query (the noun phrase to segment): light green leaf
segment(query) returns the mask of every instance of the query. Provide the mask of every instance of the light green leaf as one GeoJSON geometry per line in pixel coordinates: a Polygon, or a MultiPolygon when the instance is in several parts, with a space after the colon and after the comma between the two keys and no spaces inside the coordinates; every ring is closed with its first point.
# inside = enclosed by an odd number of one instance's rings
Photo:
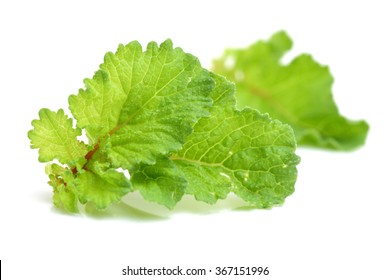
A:
{"type": "Polygon", "coordinates": [[[141,169],[131,177],[131,181],[135,190],[139,190],[144,199],[150,201],[158,203],[163,205],[170,209],[174,207],[178,201],[180,201],[185,192],[185,190],[187,183],[183,173],[174,165],[172,161],[167,158],[161,158],[153,165],[144,165],[139,168],[141,169]]]}
{"type": "Polygon", "coordinates": [[[261,112],[268,112],[271,117],[290,124],[294,130],[299,144],[339,150],[348,150],[356,148],[364,143],[368,132],[368,124],[364,121],[351,121],[340,115],[332,96],[332,89],[333,79],[328,67],[320,65],[309,55],[300,55],[287,65],[283,65],[280,60],[283,56],[292,46],[292,41],[284,31],[274,34],[268,42],[260,41],[245,49],[227,50],[223,57],[214,62],[214,71],[236,82],[238,106],[242,108],[247,106],[257,109],[261,112]]]}
{"type": "Polygon", "coordinates": [[[53,192],[53,202],[56,207],[60,209],[63,209],[68,212],[73,213],[77,213],[79,212],[78,205],[78,201],[77,197],[75,193],[74,186],[69,186],[69,187],[62,184],[57,186],[53,192]]]}
{"type": "Polygon", "coordinates": [[[62,109],[55,112],[48,109],[40,109],[39,114],[40,120],[32,120],[33,129],[28,132],[28,136],[31,141],[31,148],[39,148],[39,161],[44,162],[48,162],[55,159],[64,164],[74,165],[79,158],[84,156],[87,151],[87,148],[85,144],[77,140],[77,136],[81,135],[81,130],[78,128],[74,129],[72,126],[72,119],[68,118],[62,109]]]}
{"type": "Polygon", "coordinates": [[[60,166],[56,164],[49,164],[46,168],[46,173],[48,173],[50,179],[49,183],[53,188],[53,202],[56,207],[64,210],[71,213],[78,213],[78,199],[75,188],[74,183],[74,178],[71,171],[60,166]]]}
{"type": "Polygon", "coordinates": [[[188,182],[187,193],[192,194],[199,200],[214,204],[219,199],[224,199],[231,190],[251,205],[261,208],[265,208],[282,203],[287,196],[293,193],[297,174],[296,166],[300,160],[295,154],[296,145],[294,134],[290,127],[275,120],[271,120],[266,114],[260,114],[257,110],[249,109],[239,111],[234,108],[234,86],[223,78],[219,76],[213,76],[217,83],[216,87],[212,93],[214,104],[211,110],[210,117],[203,118],[194,126],[194,131],[188,138],[182,150],[171,157],[176,166],[184,173],[188,182]]]}
{"type": "Polygon", "coordinates": [[[179,48],[172,49],[172,41],[167,40],[158,47],[156,43],[150,43],[144,53],[138,42],[132,42],[125,46],[120,45],[116,53],[107,53],[103,63],[93,78],[85,80],[86,89],[81,89],[78,95],[72,95],[69,99],[70,108],[77,121],[78,127],[86,129],[87,135],[93,144],[98,144],[105,140],[110,147],[107,152],[113,166],[131,169],[139,163],[153,164],[157,156],[179,150],[185,141],[185,137],[191,133],[192,127],[200,117],[208,115],[208,109],[212,104],[209,96],[214,84],[207,71],[200,66],[198,59],[191,55],[185,53],[179,48]]]}
{"type": "Polygon", "coordinates": [[[98,209],[103,209],[108,207],[111,203],[119,201],[121,198],[131,190],[131,184],[124,174],[113,169],[112,168],[108,169],[103,165],[97,162],[88,165],[89,169],[85,171],[83,171],[78,175],[75,183],[79,200],[84,204],[91,201],[98,209]]]}

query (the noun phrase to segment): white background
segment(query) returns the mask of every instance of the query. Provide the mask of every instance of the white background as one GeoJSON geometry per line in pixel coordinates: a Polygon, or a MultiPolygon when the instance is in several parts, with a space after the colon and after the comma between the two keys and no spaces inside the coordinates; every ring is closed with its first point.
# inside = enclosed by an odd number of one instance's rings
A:
{"type": "MultiPolygon", "coordinates": [[[[0,1],[0,123],[0,176],[0,255],[3,279],[132,279],[121,275],[122,268],[144,266],[152,268],[166,267],[201,268],[212,269],[217,266],[268,266],[271,274],[263,279],[390,279],[390,236],[389,223],[390,203],[388,122],[390,68],[389,9],[383,1],[114,1],[0,1]],[[352,119],[366,119],[371,127],[366,146],[354,152],[348,153],[298,149],[302,160],[295,192],[283,206],[268,210],[234,211],[235,200],[231,199],[214,207],[206,207],[188,200],[171,213],[144,203],[136,196],[130,197],[132,205],[153,214],[120,205],[103,214],[66,215],[53,208],[43,164],[38,163],[36,150],[30,150],[27,133],[40,108],[66,108],[68,95],[76,93],[84,78],[92,76],[107,51],[115,51],[118,44],[138,40],[144,45],[151,40],[159,42],[171,37],[175,45],[197,56],[205,67],[227,47],[245,46],[259,39],[267,39],[273,32],[285,29],[294,40],[294,48],[285,61],[302,52],[311,53],[318,62],[329,65],[335,78],[334,95],[341,112],[352,119]]],[[[234,279],[262,279],[235,275],[234,279]]],[[[219,279],[209,276],[205,277],[187,277],[194,279],[219,279]]]]}

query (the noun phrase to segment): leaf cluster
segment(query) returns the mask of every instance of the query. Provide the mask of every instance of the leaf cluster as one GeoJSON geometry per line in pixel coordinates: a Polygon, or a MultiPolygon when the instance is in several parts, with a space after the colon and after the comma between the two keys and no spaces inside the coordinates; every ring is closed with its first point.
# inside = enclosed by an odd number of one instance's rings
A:
{"type": "Polygon", "coordinates": [[[46,169],[53,192],[53,201],[56,206],[70,212],[77,212],[79,204],[91,203],[99,209],[107,208],[111,203],[117,202],[129,192],[139,191],[145,199],[164,205],[171,209],[186,194],[192,195],[198,200],[213,204],[233,192],[250,205],[260,208],[266,208],[283,203],[284,199],[293,192],[297,174],[296,166],[300,158],[295,154],[296,144],[294,133],[290,126],[250,108],[236,109],[235,85],[222,77],[202,68],[197,58],[179,48],[173,48],[171,40],[167,40],[159,46],[153,42],[149,43],[145,51],[137,41],[120,46],[115,53],[107,53],[99,69],[91,79],[84,79],[85,87],[69,97],[69,108],[73,117],[67,116],[63,110],[54,111],[47,109],[40,109],[39,119],[32,121],[33,128],[28,134],[32,148],[39,149],[39,161],[48,163],[46,169]],[[88,137],[87,144],[79,139],[83,133],[88,137]],[[128,170],[130,178],[126,177],[121,170],[128,170]]]}

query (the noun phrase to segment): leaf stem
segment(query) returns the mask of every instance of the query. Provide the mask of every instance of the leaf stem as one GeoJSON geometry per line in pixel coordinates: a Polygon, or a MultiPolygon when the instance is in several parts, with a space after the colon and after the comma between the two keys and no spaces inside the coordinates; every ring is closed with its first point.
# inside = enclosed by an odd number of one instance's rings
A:
{"type": "MultiPolygon", "coordinates": [[[[93,156],[98,150],[100,147],[101,140],[102,138],[99,138],[94,146],[94,148],[87,153],[84,158],[88,161],[83,165],[82,169],[87,170],[87,166],[93,156]]],[[[114,134],[117,130],[121,128],[121,127],[122,126],[118,125],[112,129],[108,134],[109,135],[110,135],[114,134]]],[[[75,167],[71,169],[73,174],[76,174],[77,172],[77,171],[76,167],[75,167]]],[[[108,136],[104,136],[103,135],[103,139],[107,137],[108,136]]]]}
{"type": "Polygon", "coordinates": [[[100,145],[100,138],[97,143],[93,146],[95,147],[85,155],[85,159],[88,161],[83,165],[82,169],[86,170],[86,167],[90,160],[97,151],[99,149],[100,145]]]}

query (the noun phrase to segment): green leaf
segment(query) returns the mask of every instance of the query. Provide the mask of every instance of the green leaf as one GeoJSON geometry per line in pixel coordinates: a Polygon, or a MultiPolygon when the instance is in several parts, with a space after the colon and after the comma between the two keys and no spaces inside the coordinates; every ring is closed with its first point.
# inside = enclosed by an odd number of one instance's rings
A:
{"type": "Polygon", "coordinates": [[[283,56],[292,46],[292,41],[285,32],[279,32],[272,36],[268,42],[259,41],[245,49],[231,49],[226,51],[224,56],[214,62],[214,71],[234,81],[237,87],[237,98],[239,107],[243,108],[247,106],[257,109],[261,112],[268,112],[272,118],[278,119],[291,125],[295,131],[298,143],[302,145],[341,150],[350,150],[358,147],[364,143],[368,132],[368,124],[364,121],[351,121],[340,115],[332,96],[332,90],[333,78],[328,67],[320,65],[309,55],[303,54],[298,56],[287,65],[283,65],[280,61],[283,56]]]}
{"type": "Polygon", "coordinates": [[[78,159],[86,154],[87,148],[85,144],[77,140],[77,136],[81,135],[81,130],[78,128],[74,129],[72,126],[72,119],[68,118],[62,109],[61,109],[56,112],[51,111],[48,109],[40,109],[39,114],[40,120],[33,120],[32,123],[34,129],[28,132],[28,136],[31,141],[31,148],[35,148],[39,149],[39,161],[44,162],[48,162],[58,158],[60,163],[72,165],[73,166],[78,159]]]}
{"type": "Polygon", "coordinates": [[[169,158],[161,158],[153,165],[144,165],[139,168],[141,169],[131,177],[131,181],[135,190],[139,190],[144,199],[150,201],[158,203],[163,205],[170,209],[174,207],[178,201],[180,201],[185,192],[187,182],[183,174],[169,158]]]}
{"type": "Polygon", "coordinates": [[[145,199],[157,202],[170,208],[166,201],[173,202],[172,207],[180,198],[172,199],[176,189],[184,187],[187,194],[192,194],[198,200],[213,204],[219,199],[224,199],[230,192],[234,192],[251,205],[261,208],[266,208],[283,203],[284,199],[294,191],[294,186],[297,176],[296,166],[300,160],[295,154],[296,143],[292,129],[287,125],[271,119],[265,114],[259,114],[256,110],[250,109],[239,111],[235,109],[234,85],[222,77],[212,74],[217,84],[211,94],[214,102],[209,117],[202,118],[194,127],[194,131],[188,138],[181,151],[171,156],[170,160],[166,158],[160,158],[154,166],[143,166],[131,178],[135,188],[140,190],[145,199]]]}
{"type": "Polygon", "coordinates": [[[53,195],[53,202],[56,207],[64,210],[71,213],[77,213],[79,212],[78,207],[78,200],[76,195],[75,192],[74,186],[65,186],[64,184],[60,184],[54,188],[53,195]]]}
{"type": "Polygon", "coordinates": [[[78,95],[72,95],[69,99],[70,109],[77,120],[77,126],[85,129],[92,144],[98,144],[102,141],[106,141],[110,148],[107,152],[109,158],[114,167],[120,167],[132,170],[138,163],[153,164],[157,156],[179,150],[199,118],[208,115],[208,109],[212,104],[209,96],[214,84],[207,71],[200,66],[198,59],[191,55],[185,53],[179,48],[172,49],[172,41],[167,40],[158,47],[156,43],[150,43],[144,53],[138,42],[132,42],[125,46],[120,45],[116,53],[107,53],[101,66],[92,79],[85,79],[86,90],[81,89],[78,95]]]}
{"type": "Polygon", "coordinates": [[[109,169],[97,162],[94,163],[89,165],[90,169],[80,172],[76,180],[76,188],[79,199],[81,203],[91,202],[99,209],[107,208],[112,202],[117,202],[126,194],[131,190],[131,184],[124,174],[111,168],[109,169]]]}
{"type": "Polygon", "coordinates": [[[194,126],[194,131],[188,138],[182,150],[171,157],[175,164],[185,175],[188,182],[187,193],[192,194],[199,200],[214,204],[219,199],[224,199],[231,190],[251,205],[261,208],[267,208],[277,204],[281,204],[287,196],[293,193],[297,174],[296,166],[300,159],[294,154],[296,147],[295,138],[292,130],[289,126],[269,118],[267,114],[261,114],[257,111],[252,109],[246,109],[239,111],[234,108],[234,86],[223,78],[219,76],[213,76],[217,83],[216,87],[212,93],[214,104],[211,110],[210,117],[203,118],[194,126]]]}
{"type": "Polygon", "coordinates": [[[49,164],[46,168],[46,172],[49,176],[50,180],[49,183],[53,188],[53,202],[56,207],[64,210],[71,213],[78,213],[78,199],[75,188],[74,183],[74,179],[73,175],[70,170],[64,168],[56,164],[49,164]]]}

